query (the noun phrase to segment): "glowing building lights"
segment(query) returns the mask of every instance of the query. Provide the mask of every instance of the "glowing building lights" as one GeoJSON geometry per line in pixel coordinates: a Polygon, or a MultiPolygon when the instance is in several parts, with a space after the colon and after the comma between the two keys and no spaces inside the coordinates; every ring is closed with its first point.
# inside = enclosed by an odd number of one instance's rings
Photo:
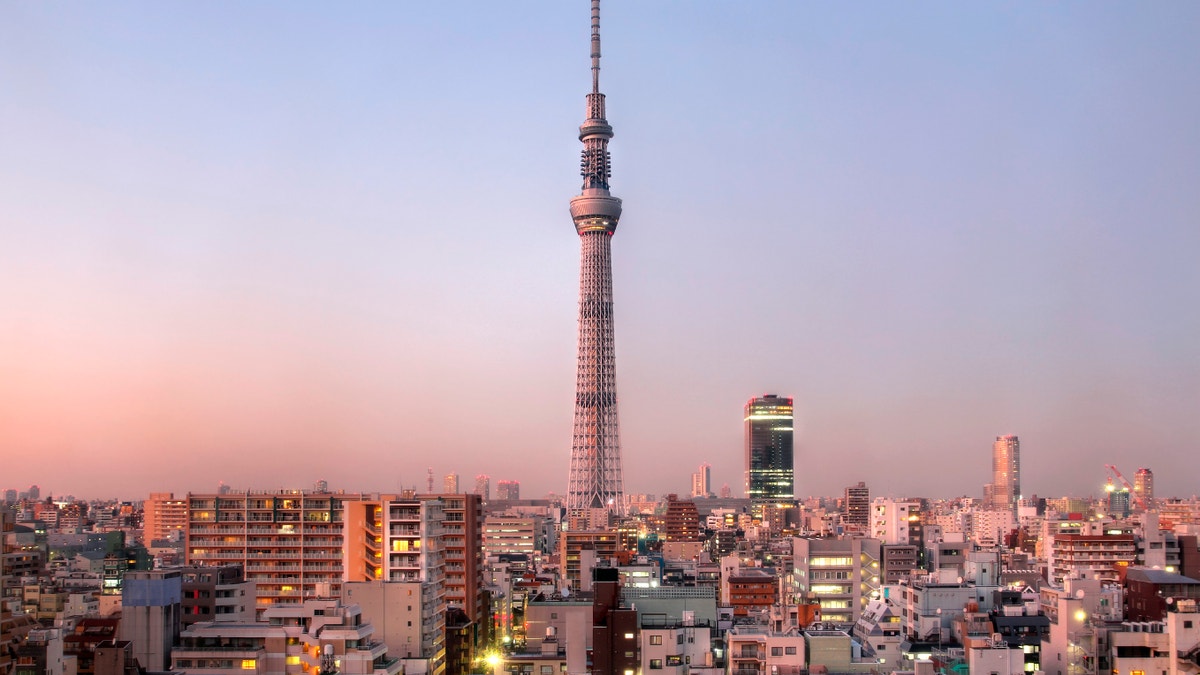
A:
{"type": "Polygon", "coordinates": [[[793,433],[793,399],[769,394],[751,399],[746,404],[744,412],[745,434],[745,480],[747,497],[761,501],[791,500],[794,496],[793,433]]]}

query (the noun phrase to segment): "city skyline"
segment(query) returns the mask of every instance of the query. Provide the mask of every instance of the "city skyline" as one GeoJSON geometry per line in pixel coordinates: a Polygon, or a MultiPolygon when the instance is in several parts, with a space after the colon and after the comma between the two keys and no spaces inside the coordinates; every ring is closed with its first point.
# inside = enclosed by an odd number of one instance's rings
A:
{"type": "MultiPolygon", "coordinates": [[[[344,489],[384,491],[423,484],[427,471],[519,479],[524,494],[564,493],[570,453],[578,236],[565,230],[563,197],[573,193],[586,3],[541,2],[515,8],[373,7],[71,6],[10,5],[0,11],[0,202],[0,444],[6,482],[88,497],[210,490],[219,481],[251,488],[306,487],[321,477],[344,489]]],[[[613,261],[626,493],[686,493],[697,463],[711,463],[713,486],[742,484],[742,402],[769,390],[795,399],[797,496],[864,480],[876,495],[983,496],[995,436],[1020,435],[1024,494],[1099,494],[1107,465],[1154,468],[1158,496],[1197,492],[1187,461],[1200,440],[1200,328],[1197,214],[1200,210],[1200,95],[1190,81],[1200,55],[1189,29],[1200,17],[1195,5],[1119,6],[811,7],[785,3],[653,3],[605,2],[605,87],[619,132],[620,193],[631,205],[613,261]]]]}

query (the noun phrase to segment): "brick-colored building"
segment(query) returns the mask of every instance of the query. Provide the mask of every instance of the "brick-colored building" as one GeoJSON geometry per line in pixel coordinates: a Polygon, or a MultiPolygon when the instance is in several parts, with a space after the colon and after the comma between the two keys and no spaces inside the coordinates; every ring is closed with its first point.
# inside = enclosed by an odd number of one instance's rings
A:
{"type": "Polygon", "coordinates": [[[775,576],[755,568],[742,568],[728,579],[729,593],[729,599],[735,616],[746,616],[750,613],[768,609],[775,604],[777,597],[777,581],[775,576]]]}

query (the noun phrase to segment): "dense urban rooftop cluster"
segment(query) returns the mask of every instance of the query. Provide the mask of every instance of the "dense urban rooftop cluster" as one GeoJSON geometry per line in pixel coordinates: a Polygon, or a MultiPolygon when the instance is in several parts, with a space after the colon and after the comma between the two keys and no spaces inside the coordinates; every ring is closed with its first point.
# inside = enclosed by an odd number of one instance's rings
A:
{"type": "Polygon", "coordinates": [[[1113,487],[1101,498],[1020,498],[1011,506],[993,487],[982,500],[872,497],[867,482],[849,486],[837,497],[771,500],[711,496],[705,480],[696,479],[692,496],[627,495],[623,514],[607,508],[569,509],[560,498],[521,499],[514,480],[501,499],[473,492],[367,493],[315,488],[267,491],[222,489],[202,494],[151,493],[144,500],[87,502],[41,496],[37,487],[7,493],[2,517],[3,547],[0,672],[23,675],[127,672],[388,673],[589,673],[772,675],[787,673],[979,672],[1081,675],[1200,672],[1200,499],[1132,497],[1113,487]]]}

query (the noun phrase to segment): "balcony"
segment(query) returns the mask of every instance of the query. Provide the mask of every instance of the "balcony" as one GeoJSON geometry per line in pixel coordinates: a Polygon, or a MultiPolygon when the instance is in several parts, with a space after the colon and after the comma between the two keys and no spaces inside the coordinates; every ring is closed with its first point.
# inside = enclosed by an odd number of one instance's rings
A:
{"type": "Polygon", "coordinates": [[[218,645],[210,646],[174,647],[170,652],[170,658],[211,658],[216,653],[233,658],[257,658],[266,656],[266,647],[250,645],[218,645]]]}

